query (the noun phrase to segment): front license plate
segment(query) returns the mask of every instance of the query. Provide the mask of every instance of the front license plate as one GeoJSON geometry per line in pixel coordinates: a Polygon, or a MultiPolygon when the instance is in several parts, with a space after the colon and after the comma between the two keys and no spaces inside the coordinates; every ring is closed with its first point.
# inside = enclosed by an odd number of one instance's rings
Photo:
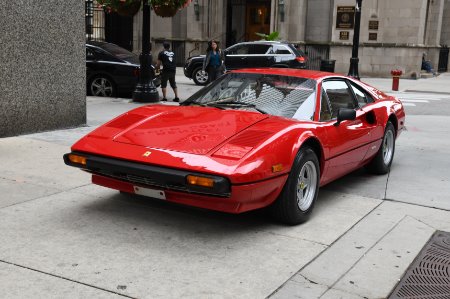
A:
{"type": "Polygon", "coordinates": [[[135,194],[146,196],[154,198],[166,200],[165,192],[160,190],[153,189],[140,187],[138,186],[133,186],[135,194]]]}

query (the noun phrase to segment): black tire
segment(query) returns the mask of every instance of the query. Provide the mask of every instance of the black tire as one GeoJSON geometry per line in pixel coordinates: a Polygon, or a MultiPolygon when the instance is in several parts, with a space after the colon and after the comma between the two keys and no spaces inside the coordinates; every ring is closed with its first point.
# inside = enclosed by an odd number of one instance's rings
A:
{"type": "Polygon", "coordinates": [[[195,83],[196,84],[202,86],[206,85],[208,84],[210,80],[209,79],[208,72],[207,74],[206,70],[204,74],[200,73],[202,72],[202,66],[198,66],[200,67],[195,68],[192,74],[192,77],[195,83]]]}
{"type": "Polygon", "coordinates": [[[115,97],[117,93],[117,90],[115,82],[109,77],[105,75],[96,75],[89,80],[88,87],[88,94],[92,96],[96,96],[115,97]]]}
{"type": "Polygon", "coordinates": [[[367,164],[366,169],[370,172],[376,174],[384,174],[388,173],[392,163],[395,151],[395,146],[396,132],[394,126],[389,120],[386,125],[385,132],[383,136],[382,143],[379,150],[376,155],[371,162],[367,164]]]}
{"type": "Polygon", "coordinates": [[[290,174],[280,195],[271,207],[271,213],[277,220],[287,224],[294,225],[307,221],[311,214],[316,200],[318,196],[320,176],[320,168],[317,156],[313,150],[308,147],[303,147],[298,153],[294,161],[290,174]],[[297,197],[301,191],[301,198],[297,197]]]}

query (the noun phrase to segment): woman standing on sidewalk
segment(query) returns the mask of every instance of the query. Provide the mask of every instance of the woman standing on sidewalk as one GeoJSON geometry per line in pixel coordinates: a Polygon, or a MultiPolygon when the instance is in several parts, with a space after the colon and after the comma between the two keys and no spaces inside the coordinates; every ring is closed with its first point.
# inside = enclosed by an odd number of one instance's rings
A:
{"type": "Polygon", "coordinates": [[[212,41],[208,42],[207,54],[203,64],[202,70],[208,72],[209,82],[212,82],[223,74],[225,70],[225,66],[223,62],[223,57],[222,52],[219,48],[216,41],[212,41]]]}

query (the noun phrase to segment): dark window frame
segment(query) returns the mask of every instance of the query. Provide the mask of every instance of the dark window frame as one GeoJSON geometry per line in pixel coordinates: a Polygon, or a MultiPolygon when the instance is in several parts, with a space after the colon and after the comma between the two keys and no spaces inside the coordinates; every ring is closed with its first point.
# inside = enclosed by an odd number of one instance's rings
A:
{"type": "MultiPolygon", "coordinates": [[[[349,89],[350,96],[353,102],[354,108],[352,109],[361,109],[352,88],[349,84],[348,79],[344,78],[326,78],[328,79],[324,79],[321,83],[321,86],[327,94],[329,107],[332,115],[330,120],[336,120],[336,115],[334,115],[334,111],[332,106],[332,102],[328,93],[324,87],[324,83],[334,81],[342,82],[346,84],[348,91],[349,89]]],[[[320,119],[320,114],[322,110],[322,108],[319,113],[319,117],[320,119]]]]}

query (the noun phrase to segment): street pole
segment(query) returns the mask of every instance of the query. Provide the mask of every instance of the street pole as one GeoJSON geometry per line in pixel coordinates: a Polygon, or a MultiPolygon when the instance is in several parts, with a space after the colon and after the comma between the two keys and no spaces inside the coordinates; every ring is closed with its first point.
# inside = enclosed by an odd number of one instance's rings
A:
{"type": "Polygon", "coordinates": [[[359,80],[360,79],[358,69],[359,58],[358,57],[359,38],[360,32],[360,28],[361,10],[362,0],[356,0],[355,21],[355,25],[353,38],[352,55],[352,56],[350,60],[350,66],[348,74],[348,76],[355,78],[359,80]]]}
{"type": "Polygon", "coordinates": [[[153,82],[154,74],[151,66],[152,60],[151,50],[150,33],[150,5],[147,0],[143,0],[142,44],[142,51],[139,58],[140,60],[140,70],[139,81],[133,93],[133,101],[138,102],[159,102],[159,94],[157,89],[153,82]]]}

